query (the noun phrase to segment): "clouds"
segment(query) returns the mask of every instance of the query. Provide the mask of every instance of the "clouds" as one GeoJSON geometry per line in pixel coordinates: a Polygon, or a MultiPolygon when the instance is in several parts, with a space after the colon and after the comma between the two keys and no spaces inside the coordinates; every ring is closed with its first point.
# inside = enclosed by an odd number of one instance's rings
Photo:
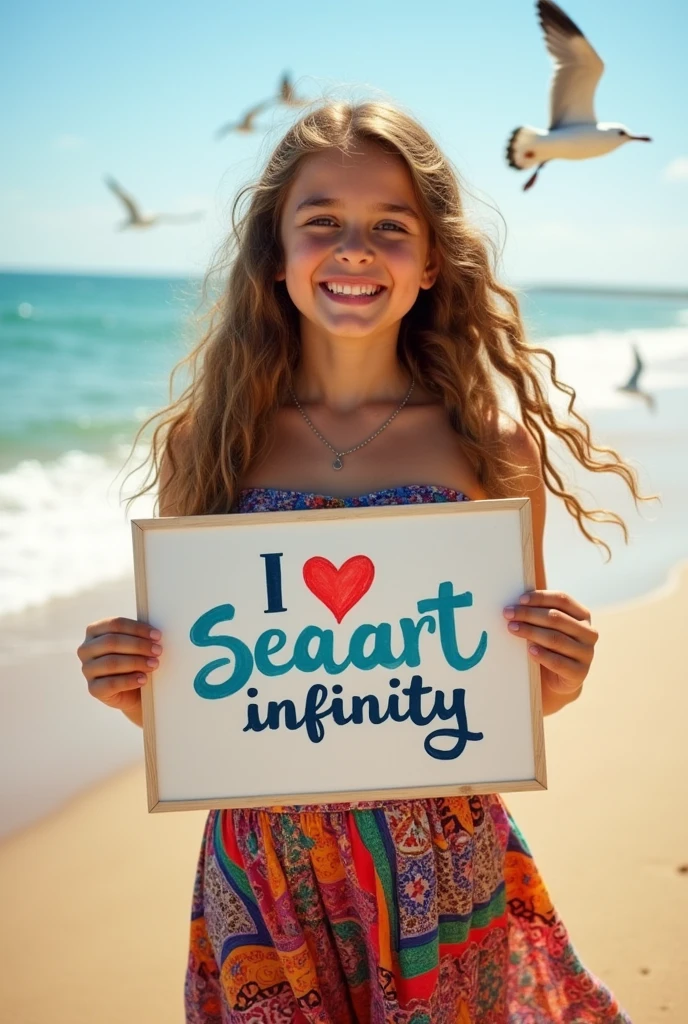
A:
{"type": "Polygon", "coordinates": [[[662,174],[663,180],[671,182],[683,182],[688,183],[688,156],[680,156],[672,160],[664,169],[662,174]]]}

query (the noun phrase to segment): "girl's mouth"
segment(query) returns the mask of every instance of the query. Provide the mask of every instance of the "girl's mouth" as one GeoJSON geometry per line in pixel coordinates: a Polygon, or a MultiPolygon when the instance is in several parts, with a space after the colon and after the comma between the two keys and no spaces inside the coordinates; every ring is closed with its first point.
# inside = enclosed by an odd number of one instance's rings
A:
{"type": "Polygon", "coordinates": [[[331,300],[340,303],[359,306],[371,304],[379,298],[387,289],[383,286],[353,286],[333,285],[326,282],[320,282],[319,287],[331,300]],[[353,294],[355,290],[359,294],[353,294]],[[335,288],[339,291],[331,290],[335,288]]]}

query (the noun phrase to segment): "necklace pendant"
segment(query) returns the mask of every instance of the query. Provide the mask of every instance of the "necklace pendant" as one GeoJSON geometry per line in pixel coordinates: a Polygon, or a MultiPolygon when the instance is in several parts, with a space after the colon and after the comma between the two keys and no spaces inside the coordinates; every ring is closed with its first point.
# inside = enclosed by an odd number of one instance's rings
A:
{"type": "Polygon", "coordinates": [[[332,468],[336,471],[340,471],[343,467],[343,462],[340,456],[338,455],[332,463],[332,468]]]}

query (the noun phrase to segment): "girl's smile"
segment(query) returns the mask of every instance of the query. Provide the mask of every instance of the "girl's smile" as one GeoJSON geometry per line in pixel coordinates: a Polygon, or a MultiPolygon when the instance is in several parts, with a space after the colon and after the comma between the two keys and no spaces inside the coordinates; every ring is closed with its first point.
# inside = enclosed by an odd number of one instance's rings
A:
{"type": "Polygon", "coordinates": [[[348,279],[333,278],[319,283],[319,287],[330,300],[348,305],[366,305],[371,304],[381,298],[387,289],[380,284],[366,283],[366,279],[361,279],[352,276],[348,279]]]}

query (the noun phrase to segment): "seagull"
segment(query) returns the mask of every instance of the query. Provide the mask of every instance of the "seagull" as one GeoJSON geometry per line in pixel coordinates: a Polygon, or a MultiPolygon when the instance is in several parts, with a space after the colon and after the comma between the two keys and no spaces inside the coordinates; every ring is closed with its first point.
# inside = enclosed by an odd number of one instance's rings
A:
{"type": "Polygon", "coordinates": [[[644,369],[644,365],[637,347],[634,343],[632,347],[635,359],[635,364],[633,372],[625,384],[617,387],[617,391],[636,396],[644,401],[653,412],[656,402],[654,396],[638,387],[638,383],[641,375],[644,369]]]}
{"type": "Polygon", "coordinates": [[[271,98],[270,100],[262,101],[247,110],[242,119],[237,122],[230,122],[219,129],[216,133],[217,140],[232,131],[247,133],[257,131],[253,123],[256,116],[275,101],[271,98]]]}
{"type": "Polygon", "coordinates": [[[220,138],[232,131],[246,133],[255,131],[254,120],[256,116],[266,108],[275,104],[280,104],[292,107],[303,107],[310,101],[296,96],[289,74],[285,72],[282,76],[278,93],[267,100],[261,102],[250,108],[238,122],[230,122],[216,132],[216,138],[220,138]]]}
{"type": "Polygon", "coordinates": [[[558,158],[580,160],[603,155],[630,141],[652,142],[648,136],[633,135],[622,123],[598,122],[594,111],[594,94],[605,67],[602,60],[578,27],[558,5],[550,0],[537,0],[536,7],[548,51],[554,61],[554,73],[550,88],[550,127],[546,130],[525,126],[515,129],[508,142],[506,156],[510,166],[517,169],[526,169],[538,165],[524,186],[524,191],[532,187],[540,170],[549,160],[558,158]]]}
{"type": "Polygon", "coordinates": [[[309,101],[303,98],[299,98],[294,92],[294,88],[288,73],[284,73],[281,80],[280,89],[278,96],[278,102],[287,106],[300,107],[306,105],[309,101]]]}
{"type": "Polygon", "coordinates": [[[149,228],[162,222],[175,223],[180,223],[198,219],[204,216],[204,211],[197,211],[186,214],[143,214],[135,200],[111,177],[105,177],[105,183],[124,205],[128,211],[129,217],[119,225],[120,231],[129,228],[149,228]]]}

